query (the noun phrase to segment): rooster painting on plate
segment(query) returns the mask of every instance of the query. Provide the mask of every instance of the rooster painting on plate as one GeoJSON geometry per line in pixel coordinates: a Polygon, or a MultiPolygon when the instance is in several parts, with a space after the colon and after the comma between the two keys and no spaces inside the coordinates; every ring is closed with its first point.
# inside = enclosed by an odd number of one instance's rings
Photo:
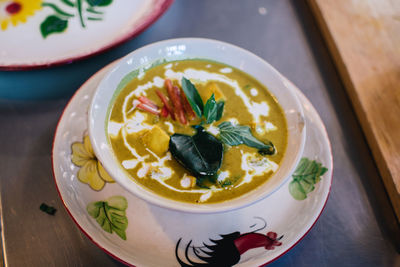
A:
{"type": "Polygon", "coordinates": [[[221,267],[230,267],[239,262],[241,255],[250,249],[261,247],[263,247],[267,250],[271,250],[282,244],[279,240],[284,236],[277,237],[276,232],[267,232],[267,234],[257,233],[259,231],[263,230],[266,226],[264,219],[264,226],[261,228],[251,232],[241,233],[237,231],[229,234],[220,235],[221,239],[215,240],[209,239],[213,244],[205,244],[201,247],[191,246],[192,240],[185,246],[185,258],[187,263],[179,257],[178,250],[181,240],[179,239],[176,246],[175,253],[177,260],[182,267],[196,267],[200,266],[221,267]],[[190,248],[193,253],[197,259],[191,259],[189,256],[190,248]]]}

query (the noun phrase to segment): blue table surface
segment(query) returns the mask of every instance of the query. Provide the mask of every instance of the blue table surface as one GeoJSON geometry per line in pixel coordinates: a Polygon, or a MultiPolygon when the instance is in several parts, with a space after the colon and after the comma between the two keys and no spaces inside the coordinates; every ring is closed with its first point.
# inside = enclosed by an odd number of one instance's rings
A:
{"type": "Polygon", "coordinates": [[[235,1],[223,0],[176,0],[167,12],[155,23],[139,36],[100,55],[67,65],[42,70],[26,71],[0,72],[0,180],[3,241],[3,261],[6,266],[117,266],[122,265],[98,249],[73,223],[64,209],[53,184],[51,166],[51,144],[57,122],[63,109],[76,89],[93,74],[107,64],[146,44],[165,39],[181,37],[202,37],[222,40],[242,47],[265,59],[299,87],[315,106],[326,126],[332,144],[334,161],[334,178],[329,200],[320,218],[306,237],[291,250],[270,265],[277,266],[400,266],[400,256],[396,251],[399,241],[398,223],[395,218],[369,149],[339,76],[306,1],[272,0],[235,1]],[[38,206],[43,200],[60,209],[55,217],[59,229],[41,229],[41,225],[52,218],[44,216],[34,217],[38,206]],[[32,209],[25,208],[28,203],[32,203],[32,209]],[[28,183],[31,189],[25,190],[28,183]]]}

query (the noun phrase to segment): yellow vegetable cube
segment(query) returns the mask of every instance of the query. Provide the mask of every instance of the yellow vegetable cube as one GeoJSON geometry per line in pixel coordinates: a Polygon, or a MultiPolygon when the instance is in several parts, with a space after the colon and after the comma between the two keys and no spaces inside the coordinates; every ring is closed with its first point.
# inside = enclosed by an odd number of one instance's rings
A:
{"type": "Polygon", "coordinates": [[[158,126],[154,126],[151,130],[146,131],[141,138],[142,141],[145,146],[146,147],[159,156],[163,156],[168,150],[169,146],[169,142],[170,138],[168,134],[158,126]]]}
{"type": "Polygon", "coordinates": [[[214,94],[215,100],[225,99],[225,97],[217,84],[213,82],[209,82],[205,87],[198,91],[204,103],[210,98],[212,94],[214,94]]]}

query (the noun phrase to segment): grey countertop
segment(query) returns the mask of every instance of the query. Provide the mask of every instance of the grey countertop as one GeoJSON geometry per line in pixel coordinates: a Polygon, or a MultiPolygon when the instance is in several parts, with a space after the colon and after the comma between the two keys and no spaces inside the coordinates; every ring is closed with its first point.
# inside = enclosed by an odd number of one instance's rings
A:
{"type": "Polygon", "coordinates": [[[57,79],[57,87],[65,96],[59,99],[30,101],[0,100],[0,174],[3,262],[7,266],[122,266],[97,247],[77,227],[64,209],[56,190],[52,175],[51,160],[52,141],[58,120],[72,93],[89,77],[103,66],[137,48],[155,41],[178,37],[203,37],[221,40],[240,46],[264,58],[299,87],[315,106],[326,126],[332,144],[334,161],[334,175],[331,193],[325,209],[320,218],[307,236],[290,251],[270,265],[277,266],[400,266],[400,256],[396,251],[399,241],[398,223],[395,219],[371,154],[342,84],[307,4],[303,1],[275,0],[230,1],[226,0],[177,0],[161,18],[138,37],[120,46],[98,56],[68,65],[51,69],[25,72],[0,72],[0,90],[33,84],[40,80],[44,84],[53,82],[57,79]],[[42,201],[59,209],[55,216],[49,216],[39,211],[42,201]]]}

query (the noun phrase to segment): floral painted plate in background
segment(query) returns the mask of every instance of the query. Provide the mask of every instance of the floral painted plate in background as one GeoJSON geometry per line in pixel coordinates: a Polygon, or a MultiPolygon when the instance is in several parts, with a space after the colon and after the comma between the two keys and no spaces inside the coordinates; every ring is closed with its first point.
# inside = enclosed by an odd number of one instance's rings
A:
{"type": "Polygon", "coordinates": [[[54,0],[0,0],[0,70],[32,69],[64,64],[96,54],[121,43],[138,34],[154,22],[172,4],[173,0],[54,0]]]}
{"type": "MultiPolygon", "coordinates": [[[[319,217],[327,201],[331,186],[333,164],[330,144],[323,124],[315,109],[299,90],[295,89],[303,105],[306,119],[307,137],[303,158],[291,179],[272,195],[250,206],[230,212],[213,214],[193,214],[175,211],[152,205],[134,196],[113,181],[106,173],[94,155],[87,134],[87,112],[92,95],[99,82],[111,67],[108,66],[96,74],[79,89],[66,107],[57,127],[53,147],[53,166],[55,181],[61,198],[67,210],[80,229],[97,245],[107,253],[126,264],[137,266],[207,266],[203,264],[207,263],[211,266],[258,266],[271,262],[288,251],[307,234],[319,217]]],[[[295,86],[287,81],[287,86],[295,86]]]]}

